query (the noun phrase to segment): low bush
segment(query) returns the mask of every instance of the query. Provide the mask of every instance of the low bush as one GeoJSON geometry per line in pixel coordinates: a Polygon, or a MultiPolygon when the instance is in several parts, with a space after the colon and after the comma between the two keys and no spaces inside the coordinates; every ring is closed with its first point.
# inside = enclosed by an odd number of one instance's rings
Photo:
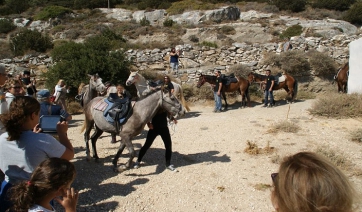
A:
{"type": "Polygon", "coordinates": [[[280,37],[281,39],[288,38],[295,36],[299,36],[303,31],[303,27],[301,25],[297,24],[295,25],[294,25],[290,27],[289,27],[284,31],[280,34],[280,37]]]}
{"type": "Polygon", "coordinates": [[[268,53],[264,55],[264,59],[261,63],[265,65],[271,65],[273,64],[278,68],[285,71],[289,74],[293,76],[309,76],[310,74],[310,66],[309,62],[306,57],[305,53],[302,51],[296,50],[292,50],[294,51],[289,51],[280,53],[280,55],[273,53],[268,53]]]}
{"type": "Polygon", "coordinates": [[[240,64],[236,64],[234,65],[233,65],[229,67],[229,71],[230,73],[234,73],[236,77],[237,76],[240,76],[245,78],[246,80],[248,76],[248,75],[251,71],[250,67],[246,65],[240,64]]]}
{"type": "Polygon", "coordinates": [[[326,53],[324,53],[314,50],[315,49],[308,51],[307,56],[308,56],[310,65],[316,76],[324,78],[331,78],[337,71],[337,66],[334,60],[326,53]]]}
{"type": "Polygon", "coordinates": [[[297,98],[300,100],[315,99],[316,97],[316,93],[314,92],[302,90],[298,90],[298,94],[297,98]]]}
{"type": "Polygon", "coordinates": [[[286,0],[276,0],[272,1],[272,4],[279,8],[279,10],[289,10],[293,12],[300,12],[304,10],[307,3],[307,0],[292,0],[294,1],[286,0]]]}
{"type": "Polygon", "coordinates": [[[186,0],[182,1],[177,1],[173,3],[172,4],[167,10],[168,14],[173,15],[177,14],[181,14],[186,11],[197,10],[209,10],[214,9],[218,7],[216,4],[202,2],[200,1],[189,0],[186,0]]]}
{"type": "Polygon", "coordinates": [[[218,30],[223,34],[230,35],[232,35],[236,33],[236,32],[234,27],[226,25],[225,25],[223,26],[218,30]]]}
{"type": "Polygon", "coordinates": [[[60,17],[68,13],[72,13],[72,10],[61,6],[48,6],[43,9],[35,16],[35,20],[47,20],[50,18],[55,18],[60,17]]]}
{"type": "Polygon", "coordinates": [[[333,10],[341,11],[348,10],[352,4],[356,2],[356,0],[315,0],[317,1],[312,1],[314,2],[310,5],[314,8],[322,8],[326,9],[333,10]]]}
{"type": "Polygon", "coordinates": [[[172,27],[174,23],[175,22],[171,19],[168,19],[168,18],[163,22],[163,26],[166,27],[172,27]]]}
{"type": "Polygon", "coordinates": [[[0,33],[8,33],[16,28],[16,27],[12,21],[8,19],[3,18],[5,19],[0,19],[0,33]]]}
{"type": "Polygon", "coordinates": [[[320,97],[314,102],[312,106],[308,111],[313,115],[329,117],[334,118],[339,118],[362,117],[362,96],[358,94],[349,94],[351,95],[338,94],[325,94],[324,96],[320,97]]]}
{"type": "Polygon", "coordinates": [[[247,142],[247,146],[244,150],[244,152],[249,154],[252,155],[266,154],[270,154],[274,152],[275,150],[275,148],[274,147],[270,147],[270,142],[267,142],[267,146],[263,148],[259,148],[255,141],[253,142],[248,140],[247,142]]]}
{"type": "Polygon", "coordinates": [[[199,42],[199,38],[195,35],[191,35],[187,38],[192,42],[197,43],[199,42]]]}
{"type": "Polygon", "coordinates": [[[150,21],[145,18],[147,17],[143,17],[140,21],[140,25],[143,26],[149,26],[150,25],[150,21]]]}
{"type": "Polygon", "coordinates": [[[199,44],[201,46],[206,46],[216,48],[218,47],[216,43],[214,42],[204,41],[199,44]]]}
{"type": "Polygon", "coordinates": [[[10,42],[11,49],[15,56],[16,55],[22,55],[28,50],[34,50],[38,52],[44,52],[49,49],[53,49],[53,44],[51,39],[48,35],[44,35],[41,33],[35,30],[33,31],[28,29],[24,29],[15,35],[11,37],[10,42]]]}
{"type": "Polygon", "coordinates": [[[362,24],[362,2],[360,1],[352,5],[351,7],[346,13],[343,18],[345,20],[353,24],[362,24]]]}
{"type": "Polygon", "coordinates": [[[362,129],[360,128],[356,130],[355,130],[350,133],[351,140],[354,141],[361,143],[362,143],[362,129]]]}
{"type": "Polygon", "coordinates": [[[12,58],[13,56],[13,54],[10,48],[10,47],[9,43],[4,41],[0,41],[0,59],[8,58],[12,58]]]}
{"type": "Polygon", "coordinates": [[[284,121],[280,121],[272,125],[272,127],[267,131],[270,133],[277,133],[281,131],[284,132],[291,133],[295,133],[299,131],[300,129],[300,127],[296,124],[292,122],[287,120],[282,120],[284,121]]]}

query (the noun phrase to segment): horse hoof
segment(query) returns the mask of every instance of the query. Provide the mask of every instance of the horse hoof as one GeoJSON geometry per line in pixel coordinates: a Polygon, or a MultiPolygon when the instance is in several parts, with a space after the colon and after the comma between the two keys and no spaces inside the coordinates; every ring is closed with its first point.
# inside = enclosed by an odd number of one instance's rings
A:
{"type": "Polygon", "coordinates": [[[123,171],[127,170],[127,167],[124,165],[120,165],[120,166],[116,168],[116,169],[118,173],[122,173],[123,171]]]}
{"type": "Polygon", "coordinates": [[[90,157],[86,157],[86,161],[89,162],[90,162],[91,158],[90,160],[90,157]]]}

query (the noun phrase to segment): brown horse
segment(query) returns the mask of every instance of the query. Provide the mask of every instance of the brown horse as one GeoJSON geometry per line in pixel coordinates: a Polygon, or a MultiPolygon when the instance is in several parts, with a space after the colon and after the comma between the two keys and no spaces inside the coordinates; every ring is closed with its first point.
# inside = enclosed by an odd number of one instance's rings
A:
{"type": "MultiPolygon", "coordinates": [[[[230,83],[229,85],[225,85],[223,84],[222,88],[221,93],[225,102],[225,108],[226,110],[228,106],[226,98],[225,92],[231,92],[238,91],[242,98],[241,104],[241,108],[246,107],[246,99],[247,97],[248,107],[250,107],[249,83],[249,81],[242,77],[234,77],[238,80],[237,81],[236,83],[230,83]]],[[[205,75],[201,74],[198,81],[197,87],[200,88],[206,81],[210,84],[215,85],[216,83],[216,76],[210,75],[205,75]]]]}
{"type": "Polygon", "coordinates": [[[349,69],[349,62],[347,62],[343,67],[339,69],[337,73],[334,77],[334,80],[337,82],[338,86],[338,92],[348,93],[347,92],[348,75],[349,69]]]}
{"type": "MultiPolygon", "coordinates": [[[[275,83],[273,87],[273,91],[274,90],[284,89],[287,93],[287,99],[286,97],[287,102],[291,101],[292,102],[294,101],[297,95],[298,89],[298,84],[297,80],[292,77],[292,76],[288,74],[284,74],[281,76],[285,78],[285,79],[283,82],[275,83]]],[[[250,72],[248,76],[248,80],[251,82],[266,83],[266,75],[256,74],[258,73],[250,72]]]]}

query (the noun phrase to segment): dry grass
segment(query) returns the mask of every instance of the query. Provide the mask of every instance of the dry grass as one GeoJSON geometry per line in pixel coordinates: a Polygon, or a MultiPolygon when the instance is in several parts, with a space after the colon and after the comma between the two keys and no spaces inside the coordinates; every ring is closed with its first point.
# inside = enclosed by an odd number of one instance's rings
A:
{"type": "Polygon", "coordinates": [[[296,124],[290,121],[286,120],[282,120],[272,125],[270,129],[269,128],[268,133],[277,133],[283,131],[281,132],[293,133],[297,133],[300,129],[300,127],[296,124]]]}
{"type": "Polygon", "coordinates": [[[325,157],[338,167],[344,170],[349,172],[351,174],[357,176],[361,176],[362,174],[362,170],[358,168],[355,167],[355,163],[354,165],[343,153],[335,151],[327,146],[318,146],[315,152],[325,157]]]}
{"type": "Polygon", "coordinates": [[[70,102],[67,106],[68,111],[66,111],[70,114],[76,114],[81,113],[83,112],[83,108],[81,106],[78,102],[70,102]]]}
{"type": "Polygon", "coordinates": [[[360,128],[356,130],[355,130],[350,133],[350,136],[351,140],[359,143],[362,143],[362,129],[360,128]]]}
{"type": "Polygon", "coordinates": [[[257,144],[254,142],[248,140],[247,142],[247,146],[244,150],[244,152],[249,154],[252,155],[270,154],[276,151],[274,147],[270,147],[270,143],[268,140],[267,146],[263,148],[259,148],[257,144]]]}
{"type": "Polygon", "coordinates": [[[358,94],[353,94],[349,95],[333,93],[331,94],[327,94],[319,98],[313,103],[312,107],[308,110],[311,114],[319,116],[324,116],[334,118],[341,118],[362,117],[362,95],[358,94]]]}
{"type": "Polygon", "coordinates": [[[297,99],[304,100],[310,99],[314,99],[316,98],[316,94],[317,93],[308,91],[302,90],[298,90],[298,92],[297,99]]]}
{"type": "Polygon", "coordinates": [[[263,191],[268,190],[273,187],[269,184],[262,183],[258,183],[253,186],[256,190],[263,191]]]}

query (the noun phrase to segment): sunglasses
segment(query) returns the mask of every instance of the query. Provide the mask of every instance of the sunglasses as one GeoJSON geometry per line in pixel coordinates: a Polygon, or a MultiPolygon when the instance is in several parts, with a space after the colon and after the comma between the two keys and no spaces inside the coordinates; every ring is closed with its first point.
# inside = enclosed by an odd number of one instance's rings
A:
{"type": "Polygon", "coordinates": [[[20,86],[14,86],[10,88],[19,89],[22,87],[20,86]]]}
{"type": "Polygon", "coordinates": [[[278,175],[278,173],[272,173],[271,176],[272,180],[274,184],[276,183],[277,179],[276,179],[278,175]]]}

